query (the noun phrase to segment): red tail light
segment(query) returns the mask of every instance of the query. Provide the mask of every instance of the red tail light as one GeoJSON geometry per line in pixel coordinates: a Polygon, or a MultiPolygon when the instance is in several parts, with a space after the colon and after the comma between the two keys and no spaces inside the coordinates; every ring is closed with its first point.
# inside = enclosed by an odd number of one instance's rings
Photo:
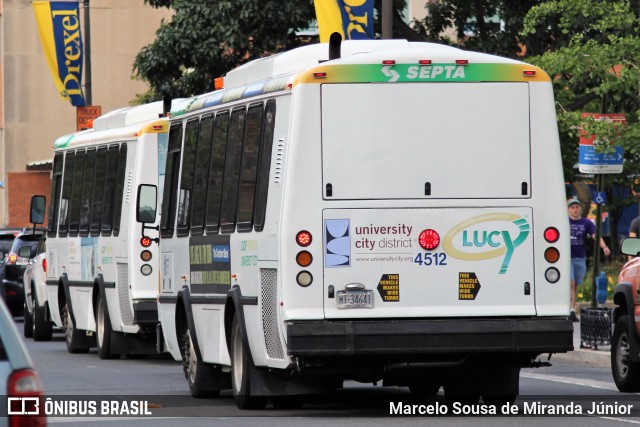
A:
{"type": "Polygon", "coordinates": [[[15,264],[17,260],[17,255],[15,253],[11,253],[8,257],[7,262],[7,264],[15,264]]]}
{"type": "Polygon", "coordinates": [[[439,246],[440,240],[440,236],[435,230],[431,229],[426,229],[420,233],[418,241],[421,247],[426,250],[432,250],[439,246]]]}
{"type": "Polygon", "coordinates": [[[140,239],[140,244],[145,248],[150,246],[152,242],[152,239],[148,237],[144,236],[140,239]]]}
{"type": "Polygon", "coordinates": [[[8,418],[10,427],[37,427],[46,426],[46,419],[44,415],[44,409],[43,388],[38,376],[35,371],[28,369],[13,372],[9,378],[7,392],[8,397],[17,398],[10,401],[10,410],[14,413],[22,413],[27,412],[31,415],[10,415],[8,418]],[[38,400],[32,398],[39,398],[39,402],[38,400]]]}
{"type": "Polygon", "coordinates": [[[46,273],[47,271],[47,262],[46,258],[42,260],[42,267],[44,272],[46,273]]]}
{"type": "Polygon", "coordinates": [[[312,237],[311,233],[305,230],[298,232],[296,236],[296,241],[300,246],[305,247],[309,246],[312,241],[312,237]]]}
{"type": "Polygon", "coordinates": [[[465,59],[459,59],[455,61],[456,65],[468,65],[469,63],[469,61],[465,59]]]}
{"type": "Polygon", "coordinates": [[[559,231],[554,227],[548,227],[544,232],[544,238],[547,242],[552,243],[556,242],[559,238],[559,231]]]}

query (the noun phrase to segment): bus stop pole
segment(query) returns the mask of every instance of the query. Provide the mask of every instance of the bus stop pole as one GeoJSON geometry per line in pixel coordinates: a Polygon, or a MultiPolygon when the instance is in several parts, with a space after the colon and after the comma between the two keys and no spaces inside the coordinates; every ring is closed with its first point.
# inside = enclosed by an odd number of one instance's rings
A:
{"type": "MultiPolygon", "coordinates": [[[[601,212],[602,208],[601,203],[597,203],[596,210],[596,227],[594,239],[594,246],[593,257],[594,261],[592,291],[592,302],[591,307],[596,309],[597,305],[596,295],[597,291],[596,284],[596,279],[598,276],[599,265],[600,249],[600,243],[602,223],[601,212]]],[[[596,194],[602,190],[603,186],[603,174],[597,174],[596,194]]]]}

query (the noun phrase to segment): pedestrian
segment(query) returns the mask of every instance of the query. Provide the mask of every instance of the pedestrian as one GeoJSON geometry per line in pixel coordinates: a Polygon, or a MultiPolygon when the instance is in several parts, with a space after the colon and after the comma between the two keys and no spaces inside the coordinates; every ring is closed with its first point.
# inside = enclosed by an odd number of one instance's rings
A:
{"type": "MultiPolygon", "coordinates": [[[[638,216],[631,222],[629,230],[629,234],[628,237],[636,237],[640,236],[640,216],[638,216]]],[[[628,256],[628,260],[630,260],[635,257],[631,256],[628,256]]]]}
{"type": "MultiPolygon", "coordinates": [[[[586,274],[586,259],[587,247],[586,245],[587,235],[594,236],[595,232],[595,224],[582,216],[582,204],[577,198],[573,198],[568,201],[568,210],[570,226],[571,250],[571,305],[570,320],[577,322],[576,311],[576,288],[583,283],[584,278],[586,274]]],[[[604,252],[605,256],[609,255],[610,251],[603,239],[600,238],[599,246],[604,252]]]]}

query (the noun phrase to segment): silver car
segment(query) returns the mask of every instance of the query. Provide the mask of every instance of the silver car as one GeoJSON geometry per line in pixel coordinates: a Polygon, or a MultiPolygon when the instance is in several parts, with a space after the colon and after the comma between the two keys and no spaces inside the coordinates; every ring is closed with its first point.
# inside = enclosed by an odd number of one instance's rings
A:
{"type": "MultiPolygon", "coordinates": [[[[34,412],[35,398],[39,398],[41,403],[43,402],[44,392],[41,382],[26,348],[17,330],[12,317],[4,301],[0,300],[0,381],[4,386],[5,392],[0,394],[7,397],[7,414],[0,414],[0,427],[19,425],[40,426],[46,426],[46,416],[30,416],[12,415],[23,411],[34,412]]],[[[41,404],[37,407],[43,413],[41,404]]]]}

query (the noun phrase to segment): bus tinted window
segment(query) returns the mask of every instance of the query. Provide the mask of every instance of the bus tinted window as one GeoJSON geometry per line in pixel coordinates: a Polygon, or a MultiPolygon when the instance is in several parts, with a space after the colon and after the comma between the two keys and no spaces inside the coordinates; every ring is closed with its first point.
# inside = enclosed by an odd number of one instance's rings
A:
{"type": "Polygon", "coordinates": [[[73,183],[69,213],[69,235],[73,236],[77,236],[79,227],[80,205],[82,190],[82,185],[84,169],[85,154],[84,150],[78,150],[76,153],[76,157],[74,170],[73,183]]]}
{"type": "Polygon", "coordinates": [[[106,147],[102,147],[97,150],[95,177],[95,182],[93,188],[90,227],[90,233],[93,237],[99,235],[101,227],[102,208],[103,204],[104,191],[106,174],[107,158],[107,152],[106,147]]]}
{"type": "Polygon", "coordinates": [[[127,145],[123,143],[120,149],[118,159],[118,171],[115,192],[115,200],[113,222],[113,235],[116,236],[119,234],[123,200],[124,196],[125,180],[126,175],[127,151],[127,145]]]}
{"type": "Polygon", "coordinates": [[[75,152],[67,152],[65,156],[62,197],[60,205],[60,215],[59,230],[60,236],[66,236],[68,232],[69,220],[69,211],[72,191],[73,175],[75,164],[75,152]]]}
{"type": "Polygon", "coordinates": [[[207,232],[217,232],[219,228],[221,203],[227,141],[229,122],[229,114],[227,110],[216,115],[212,145],[210,168],[208,182],[206,218],[206,228],[207,232]]]}
{"type": "Polygon", "coordinates": [[[242,107],[233,110],[230,122],[226,154],[225,170],[222,199],[221,220],[221,231],[224,233],[234,232],[236,219],[236,209],[238,194],[238,187],[240,171],[244,127],[245,109],[242,107]]]}
{"type": "Polygon", "coordinates": [[[119,147],[116,145],[111,145],[108,149],[107,157],[106,176],[105,182],[101,225],[101,233],[103,236],[107,236],[111,234],[113,226],[113,209],[115,194],[116,181],[118,166],[119,147]]]}
{"type": "Polygon", "coordinates": [[[169,144],[167,156],[161,215],[161,237],[171,237],[173,234],[173,229],[175,217],[176,195],[177,193],[180,161],[180,152],[182,137],[182,125],[178,124],[171,127],[169,135],[169,144]]]}
{"type": "Polygon", "coordinates": [[[262,231],[264,226],[266,210],[269,182],[270,167],[271,161],[274,133],[276,104],[274,100],[269,100],[266,105],[263,127],[263,133],[261,143],[256,202],[254,217],[254,227],[256,231],[262,231]]]}
{"type": "Polygon", "coordinates": [[[193,186],[193,207],[191,223],[191,235],[202,234],[205,216],[206,196],[209,167],[213,128],[213,116],[206,116],[201,119],[196,153],[194,179],[193,186]]]}
{"type": "Polygon", "coordinates": [[[86,155],[82,185],[82,190],[80,204],[79,231],[81,236],[87,236],[89,229],[91,209],[91,197],[93,192],[94,184],[95,171],[96,153],[96,149],[88,149],[86,155]]]}
{"type": "Polygon", "coordinates": [[[256,182],[259,152],[262,128],[263,108],[263,103],[249,106],[246,123],[240,173],[237,220],[238,224],[238,231],[251,231],[252,227],[254,200],[256,189],[256,182]]]}
{"type": "Polygon", "coordinates": [[[61,191],[63,164],[63,157],[62,153],[57,153],[54,157],[53,166],[49,208],[48,223],[48,237],[56,237],[58,226],[58,218],[60,201],[61,191]]]}
{"type": "Polygon", "coordinates": [[[182,171],[180,189],[178,200],[177,225],[177,236],[183,236],[188,235],[189,219],[193,194],[193,181],[195,162],[196,146],[198,138],[198,133],[199,121],[196,119],[188,122],[186,127],[182,171]]]}

